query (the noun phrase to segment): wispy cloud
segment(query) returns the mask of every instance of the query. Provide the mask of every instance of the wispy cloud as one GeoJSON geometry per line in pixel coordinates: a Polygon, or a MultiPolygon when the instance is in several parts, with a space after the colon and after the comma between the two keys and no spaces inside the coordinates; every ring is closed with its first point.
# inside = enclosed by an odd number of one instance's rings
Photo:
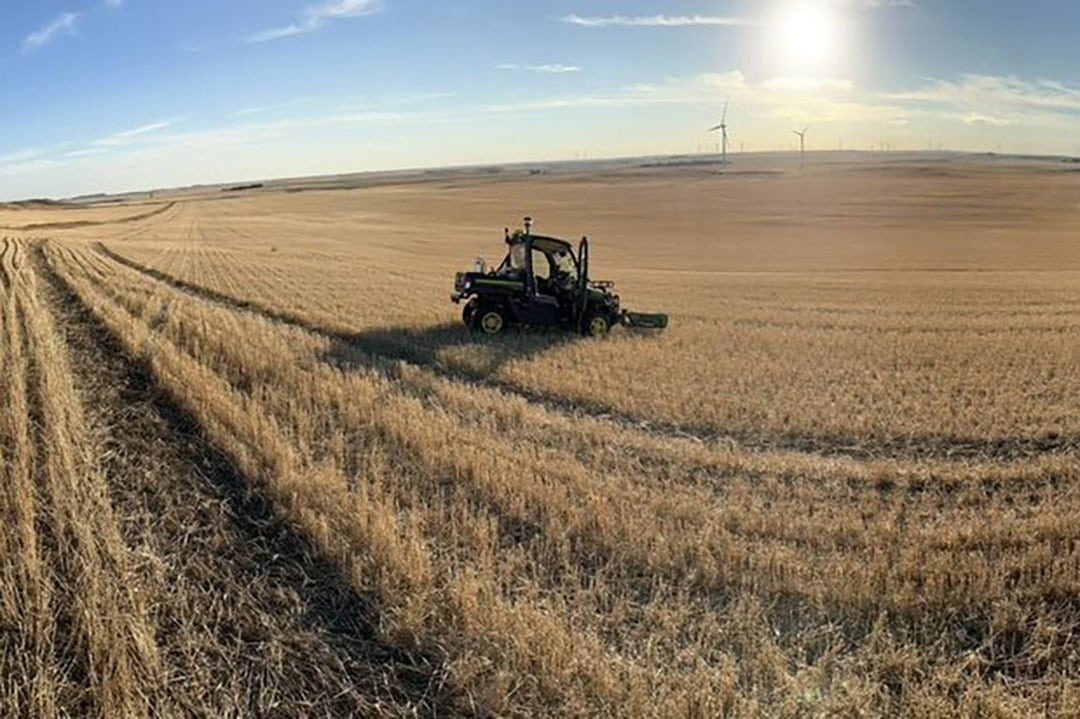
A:
{"type": "Polygon", "coordinates": [[[243,118],[273,113],[278,110],[306,106],[313,110],[318,107],[326,108],[325,116],[356,116],[363,115],[367,117],[403,106],[424,104],[453,97],[454,93],[442,92],[427,92],[413,94],[371,97],[345,97],[330,105],[313,97],[299,97],[274,103],[245,106],[231,112],[230,117],[243,118]]]}
{"type": "Polygon", "coordinates": [[[1080,89],[1068,86],[1060,82],[1047,80],[1028,81],[1013,77],[967,74],[958,81],[931,80],[929,84],[916,90],[890,94],[889,98],[897,101],[941,107],[997,117],[1032,111],[1051,112],[1080,113],[1080,89]]]}
{"type": "Polygon", "coordinates": [[[659,84],[636,84],[608,93],[547,98],[518,103],[492,105],[484,108],[484,112],[496,114],[584,108],[618,108],[672,106],[711,108],[718,114],[725,101],[730,100],[734,112],[744,117],[799,124],[816,123],[862,123],[894,125],[908,120],[913,113],[910,109],[870,96],[853,95],[854,85],[849,81],[833,79],[782,78],[763,82],[752,82],[739,70],[721,73],[706,73],[687,78],[674,78],[659,84]]]}
{"type": "Polygon", "coordinates": [[[115,133],[107,137],[96,140],[91,145],[95,147],[117,147],[132,144],[139,141],[145,136],[153,134],[169,128],[180,122],[184,118],[175,118],[166,120],[158,121],[115,133]]]}
{"type": "Polygon", "coordinates": [[[104,5],[109,8],[119,8],[124,4],[124,0],[105,0],[104,5]]]}
{"type": "Polygon", "coordinates": [[[0,154],[0,166],[17,163],[22,163],[39,157],[43,154],[41,150],[36,148],[26,149],[0,154]]]}
{"type": "Polygon", "coordinates": [[[268,113],[277,110],[292,107],[304,101],[300,98],[278,103],[247,107],[239,109],[230,114],[233,117],[244,117],[268,113]]]}
{"type": "Polygon", "coordinates": [[[581,72],[582,68],[576,65],[558,64],[522,65],[514,63],[505,63],[496,66],[499,70],[524,71],[552,74],[564,74],[581,72]]]}
{"type": "Polygon", "coordinates": [[[743,26],[755,24],[751,19],[741,17],[706,15],[697,14],[691,15],[667,15],[661,14],[649,16],[630,16],[620,15],[598,16],[582,16],[575,14],[563,16],[562,21],[569,24],[590,28],[620,26],[625,27],[678,27],[701,26],[743,26]]]}
{"type": "Polygon", "coordinates": [[[249,43],[263,43],[298,35],[314,30],[315,28],[311,26],[306,28],[294,23],[287,26],[280,27],[257,32],[249,36],[246,40],[249,43]]]}
{"type": "Polygon", "coordinates": [[[60,15],[43,27],[31,33],[25,37],[22,48],[24,53],[33,51],[48,44],[60,36],[77,34],[79,14],[74,12],[68,12],[60,15]]]}
{"type": "Polygon", "coordinates": [[[993,116],[975,112],[970,112],[963,118],[965,123],[971,125],[986,125],[996,127],[1002,127],[1017,124],[1012,119],[993,116]]]}
{"type": "Polygon", "coordinates": [[[792,77],[779,77],[768,80],[763,83],[763,87],[768,90],[800,92],[806,92],[828,90],[835,90],[850,91],[854,89],[854,84],[852,80],[839,78],[807,76],[796,76],[792,77]]]}
{"type": "Polygon", "coordinates": [[[42,158],[16,163],[0,165],[0,176],[9,177],[19,177],[49,169],[56,167],[63,164],[55,160],[42,158]]]}
{"type": "Polygon", "coordinates": [[[381,0],[334,0],[330,2],[308,8],[303,19],[286,25],[257,32],[247,37],[246,43],[263,43],[309,33],[320,29],[334,20],[367,16],[380,12],[383,6],[381,0]]]}
{"type": "Polygon", "coordinates": [[[102,147],[89,147],[87,148],[81,148],[64,153],[63,157],[73,159],[102,155],[109,152],[108,148],[102,147]]]}

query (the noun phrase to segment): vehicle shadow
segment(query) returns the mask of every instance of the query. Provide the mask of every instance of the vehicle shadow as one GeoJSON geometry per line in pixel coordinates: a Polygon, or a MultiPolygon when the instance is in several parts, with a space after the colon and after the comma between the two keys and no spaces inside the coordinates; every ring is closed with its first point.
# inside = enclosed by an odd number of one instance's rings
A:
{"type": "Polygon", "coordinates": [[[423,328],[409,327],[378,328],[354,334],[339,336],[324,354],[323,360],[339,368],[362,367],[387,369],[387,363],[407,362],[444,374],[476,380],[489,380],[507,363],[532,357],[585,338],[572,332],[534,329],[511,329],[498,337],[484,337],[469,331],[462,324],[450,322],[423,328]]]}

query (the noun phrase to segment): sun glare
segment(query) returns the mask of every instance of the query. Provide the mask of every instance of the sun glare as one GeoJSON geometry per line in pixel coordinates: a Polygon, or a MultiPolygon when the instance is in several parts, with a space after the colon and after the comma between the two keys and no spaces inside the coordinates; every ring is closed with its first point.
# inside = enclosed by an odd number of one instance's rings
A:
{"type": "Polygon", "coordinates": [[[791,72],[814,72],[824,70],[835,58],[840,40],[839,25],[835,12],[827,0],[805,1],[783,7],[776,21],[777,45],[791,72]]]}

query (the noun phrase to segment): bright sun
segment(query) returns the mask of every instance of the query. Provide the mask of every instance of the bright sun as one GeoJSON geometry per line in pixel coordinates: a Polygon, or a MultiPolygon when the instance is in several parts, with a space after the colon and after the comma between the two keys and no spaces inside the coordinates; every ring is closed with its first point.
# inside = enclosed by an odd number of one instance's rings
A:
{"type": "Polygon", "coordinates": [[[835,58],[840,40],[837,18],[828,0],[804,0],[784,8],[778,18],[776,27],[778,48],[792,71],[799,73],[824,70],[835,58]]]}

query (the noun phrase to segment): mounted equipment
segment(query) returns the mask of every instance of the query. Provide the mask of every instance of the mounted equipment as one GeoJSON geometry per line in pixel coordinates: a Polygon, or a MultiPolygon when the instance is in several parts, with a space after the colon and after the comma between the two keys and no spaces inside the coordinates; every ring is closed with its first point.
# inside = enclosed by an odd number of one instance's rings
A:
{"type": "Polygon", "coordinates": [[[457,273],[451,300],[456,303],[464,302],[462,318],[471,330],[487,335],[498,335],[511,326],[556,327],[590,336],[603,336],[615,325],[644,329],[665,329],[669,323],[667,315],[630,312],[621,309],[619,296],[613,292],[614,282],[589,279],[589,241],[582,237],[576,252],[568,241],[532,234],[532,218],[526,216],[523,229],[512,233],[507,229],[504,236],[508,249],[506,257],[496,269],[488,271],[483,259],[478,257],[471,272],[457,273]]]}

